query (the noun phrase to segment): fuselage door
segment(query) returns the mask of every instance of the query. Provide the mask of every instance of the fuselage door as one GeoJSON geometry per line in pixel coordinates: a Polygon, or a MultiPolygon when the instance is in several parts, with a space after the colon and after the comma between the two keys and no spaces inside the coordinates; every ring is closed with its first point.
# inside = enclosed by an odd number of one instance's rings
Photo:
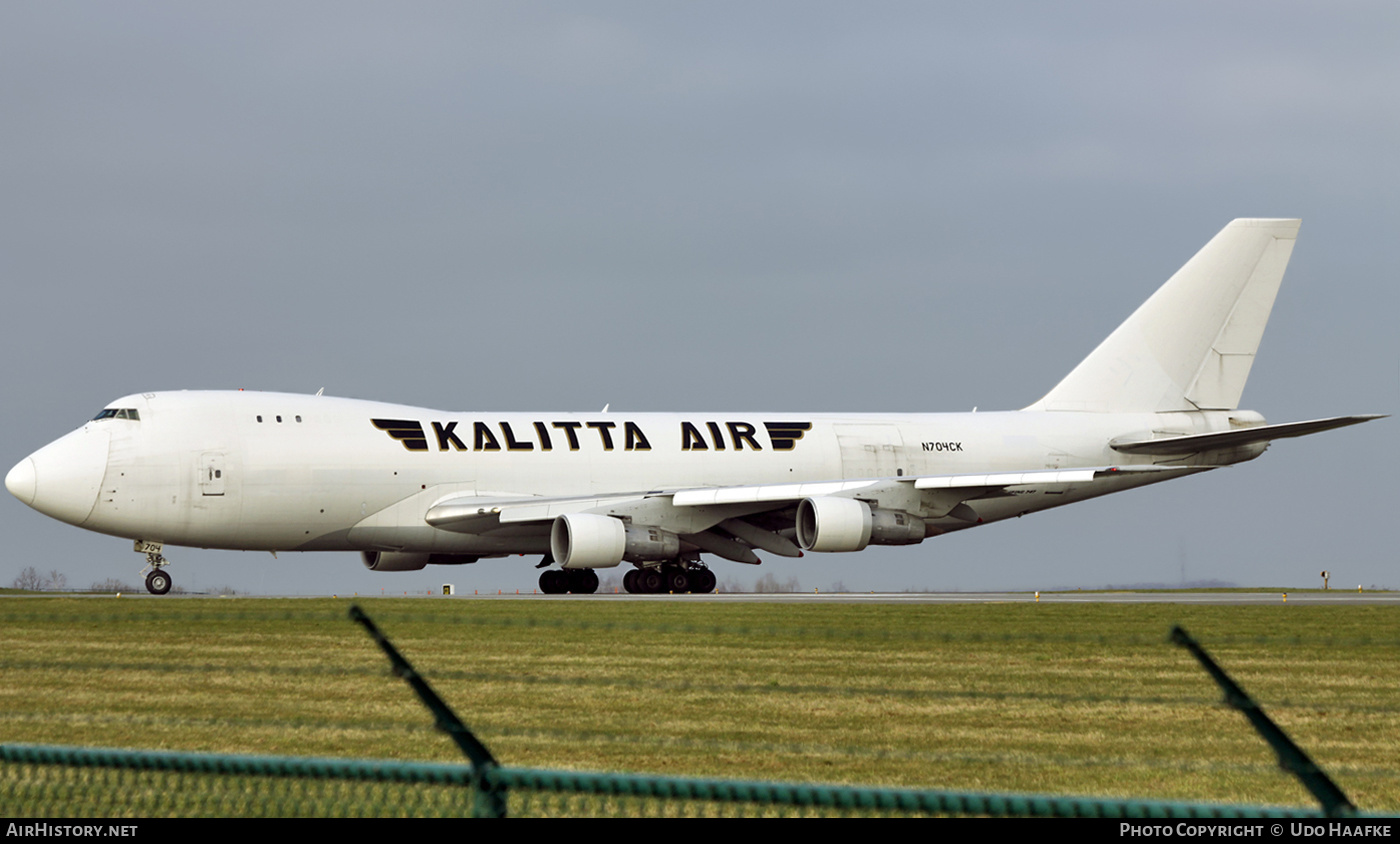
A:
{"type": "Polygon", "coordinates": [[[893,477],[899,474],[905,463],[904,449],[901,431],[897,425],[872,423],[866,424],[839,423],[834,426],[840,446],[844,478],[874,478],[893,477]]]}
{"type": "Polygon", "coordinates": [[[215,452],[201,454],[199,472],[199,484],[202,495],[207,496],[223,496],[225,491],[224,471],[225,467],[224,454],[215,452]]]}

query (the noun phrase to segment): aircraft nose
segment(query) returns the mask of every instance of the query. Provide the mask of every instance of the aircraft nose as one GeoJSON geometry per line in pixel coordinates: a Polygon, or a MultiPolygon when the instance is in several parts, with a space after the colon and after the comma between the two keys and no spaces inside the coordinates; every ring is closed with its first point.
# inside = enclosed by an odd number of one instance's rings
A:
{"type": "Polygon", "coordinates": [[[6,488],[22,501],[45,515],[79,526],[88,519],[95,506],[106,471],[110,438],[108,432],[89,425],[75,431],[38,450],[12,468],[6,477],[6,488]]]}
{"type": "Polygon", "coordinates": [[[27,457],[15,465],[7,474],[5,480],[5,486],[13,495],[27,505],[32,505],[36,487],[36,476],[34,462],[27,457]]]}

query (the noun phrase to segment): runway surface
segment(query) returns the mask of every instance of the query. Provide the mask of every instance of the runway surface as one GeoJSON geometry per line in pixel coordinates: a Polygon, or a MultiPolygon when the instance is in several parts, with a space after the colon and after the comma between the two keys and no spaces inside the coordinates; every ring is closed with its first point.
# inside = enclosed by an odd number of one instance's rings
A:
{"type": "MultiPolygon", "coordinates": [[[[799,603],[938,604],[1038,603],[1053,604],[1093,604],[1300,605],[1381,605],[1400,606],[1400,591],[1347,592],[1334,590],[1288,592],[1174,591],[967,592],[769,593],[664,594],[644,595],[605,593],[590,595],[549,595],[531,592],[506,592],[460,593],[446,598],[452,600],[619,601],[664,601],[722,603],[799,603]]],[[[90,599],[113,598],[168,601],[213,598],[224,600],[271,598],[313,599],[318,598],[443,598],[447,596],[423,593],[339,593],[332,595],[266,595],[244,594],[225,596],[197,593],[175,593],[154,597],[143,590],[118,596],[82,593],[68,595],[90,599]]],[[[0,600],[51,597],[61,593],[0,594],[0,600]]]]}
{"type": "Polygon", "coordinates": [[[1317,605],[1400,605],[1400,592],[1345,592],[1334,590],[1297,592],[1163,591],[985,592],[966,592],[776,593],[724,593],[701,595],[637,595],[625,594],[575,595],[511,594],[456,595],[458,599],[680,601],[734,603],[862,603],[893,604],[1072,603],[1243,605],[1294,604],[1317,605]]]}

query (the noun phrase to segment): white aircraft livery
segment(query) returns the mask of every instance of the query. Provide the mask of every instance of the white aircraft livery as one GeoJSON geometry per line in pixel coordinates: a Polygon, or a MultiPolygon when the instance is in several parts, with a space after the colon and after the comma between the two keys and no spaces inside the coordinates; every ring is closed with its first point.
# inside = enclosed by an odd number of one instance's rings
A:
{"type": "Polygon", "coordinates": [[[793,558],[810,552],[856,552],[870,545],[912,545],[938,535],[1253,459],[1275,441],[1379,418],[1366,414],[1273,425],[1238,404],[1299,228],[1298,219],[1239,219],[1230,223],[1041,400],[1020,411],[904,415],[724,412],[690,414],[453,412],[314,395],[235,391],[141,393],[117,399],[85,425],[22,459],[5,477],[8,491],[39,512],[82,528],[134,540],[135,551],[147,554],[147,588],[158,595],[170,589],[164,545],[276,551],[358,551],[375,571],[403,571],[514,554],[542,554],[540,588],[548,593],[597,591],[597,569],[630,564],[623,583],[628,592],[711,592],[717,581],[701,554],[754,564],[757,550],[793,558]]]}

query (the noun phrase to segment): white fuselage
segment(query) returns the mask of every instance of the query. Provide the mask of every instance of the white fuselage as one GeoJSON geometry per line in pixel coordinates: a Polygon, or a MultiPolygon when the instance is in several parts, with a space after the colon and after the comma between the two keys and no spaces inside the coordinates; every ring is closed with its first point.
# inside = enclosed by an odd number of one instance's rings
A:
{"type": "MultiPolygon", "coordinates": [[[[99,418],[30,456],[6,481],[26,503],[56,518],[100,533],[177,545],[250,550],[345,550],[390,549],[465,554],[539,553],[549,550],[547,527],[525,525],[484,535],[434,528],[423,518],[443,498],[467,495],[496,498],[645,494],[663,491],[868,478],[891,478],[1153,463],[1153,456],[1117,454],[1108,443],[1119,436],[1228,430],[1229,412],[1109,413],[1028,411],[895,415],[758,413],[507,413],[451,412],[332,397],[239,391],[150,393],[125,397],[110,404],[139,418],[99,418]]],[[[1172,475],[1138,475],[1083,487],[1027,488],[976,505],[977,520],[929,517],[930,536],[1164,479],[1172,475]]],[[[1169,461],[1204,468],[1258,456],[1259,446],[1169,461]]],[[[926,501],[911,491],[881,504],[920,515],[926,501]]]]}

